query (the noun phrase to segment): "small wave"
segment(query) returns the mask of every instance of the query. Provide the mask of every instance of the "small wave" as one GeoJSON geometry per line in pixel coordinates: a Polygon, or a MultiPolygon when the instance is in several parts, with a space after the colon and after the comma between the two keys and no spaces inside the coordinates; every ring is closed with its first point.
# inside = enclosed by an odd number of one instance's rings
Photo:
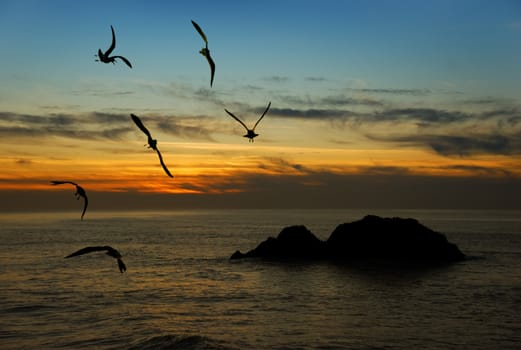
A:
{"type": "Polygon", "coordinates": [[[232,350],[236,349],[226,345],[220,341],[211,339],[207,337],[194,335],[190,336],[163,335],[161,336],[157,336],[144,340],[138,342],[132,345],[129,350],[184,350],[232,350]]]}
{"type": "Polygon", "coordinates": [[[52,306],[37,304],[35,305],[23,305],[10,307],[4,310],[5,313],[29,313],[42,310],[48,309],[52,309],[54,307],[52,306]]]}

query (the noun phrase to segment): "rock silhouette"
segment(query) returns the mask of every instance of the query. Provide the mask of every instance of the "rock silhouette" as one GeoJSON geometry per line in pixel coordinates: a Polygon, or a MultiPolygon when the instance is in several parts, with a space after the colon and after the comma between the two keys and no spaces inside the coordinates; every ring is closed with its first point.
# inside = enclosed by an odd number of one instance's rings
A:
{"type": "Polygon", "coordinates": [[[237,259],[254,257],[282,259],[290,258],[309,259],[323,259],[339,261],[345,261],[365,259],[436,262],[454,262],[464,260],[465,256],[455,244],[449,242],[443,234],[436,232],[421,224],[416,219],[392,218],[383,218],[373,215],[369,215],[360,220],[339,225],[326,241],[321,241],[304,226],[293,226],[284,228],[276,238],[271,237],[261,243],[254,249],[244,254],[236,250],[230,259],[237,259]]]}
{"type": "Polygon", "coordinates": [[[270,237],[266,240],[262,242],[254,249],[245,254],[243,254],[238,251],[233,254],[231,258],[233,259],[247,257],[285,258],[320,258],[325,256],[325,243],[319,239],[304,226],[291,226],[283,229],[276,238],[270,237]]]}

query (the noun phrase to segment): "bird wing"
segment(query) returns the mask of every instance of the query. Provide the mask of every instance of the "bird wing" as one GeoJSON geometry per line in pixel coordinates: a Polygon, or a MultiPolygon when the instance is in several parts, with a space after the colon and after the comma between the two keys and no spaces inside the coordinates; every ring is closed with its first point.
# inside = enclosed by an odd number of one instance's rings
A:
{"type": "Polygon", "coordinates": [[[255,130],[256,126],[258,125],[265,115],[269,109],[271,105],[271,103],[270,101],[267,107],[261,116],[255,124],[252,130],[255,130]]]}
{"type": "Polygon", "coordinates": [[[112,40],[111,45],[104,54],[108,57],[113,50],[114,50],[116,43],[115,33],[113,28],[111,24],[112,38],[112,40]]]}
{"type": "Polygon", "coordinates": [[[54,185],[68,184],[72,184],[72,185],[76,186],[78,185],[74,182],[70,181],[51,181],[51,184],[54,185]]]}
{"type": "Polygon", "coordinates": [[[103,251],[113,249],[112,247],[106,246],[90,246],[81,249],[65,257],[66,258],[68,258],[85,254],[98,251],[103,251]]]}
{"type": "Polygon", "coordinates": [[[202,38],[206,44],[207,45],[208,45],[208,41],[206,37],[206,36],[203,31],[197,23],[192,20],[191,21],[192,23],[195,28],[202,38]]]}
{"type": "Polygon", "coordinates": [[[86,195],[87,194],[83,195],[84,201],[84,206],[81,217],[81,220],[83,220],[83,218],[88,206],[88,199],[86,195]]]}
{"type": "Polygon", "coordinates": [[[215,64],[213,60],[210,55],[209,51],[208,50],[207,55],[205,55],[210,66],[211,72],[211,78],[210,85],[212,88],[214,78],[215,70],[215,64]]]}
{"type": "Polygon", "coordinates": [[[141,131],[147,135],[147,137],[151,138],[151,135],[149,131],[143,124],[140,119],[136,115],[132,114],[131,113],[131,117],[132,119],[141,131]]]}
{"type": "Polygon", "coordinates": [[[126,267],[126,266],[122,260],[123,259],[117,258],[117,261],[119,269],[121,273],[125,272],[127,268],[126,267]]]}
{"type": "Polygon", "coordinates": [[[173,178],[173,176],[168,169],[163,160],[162,156],[160,152],[157,148],[155,149],[158,155],[160,162],[165,172],[169,177],[173,178]]]}
{"type": "Polygon", "coordinates": [[[122,60],[125,64],[131,68],[132,68],[132,66],[129,60],[122,56],[111,56],[114,58],[118,58],[122,60]]]}
{"type": "Polygon", "coordinates": [[[248,131],[249,131],[248,127],[238,118],[229,111],[226,109],[224,110],[233,118],[237,121],[248,131]]]}

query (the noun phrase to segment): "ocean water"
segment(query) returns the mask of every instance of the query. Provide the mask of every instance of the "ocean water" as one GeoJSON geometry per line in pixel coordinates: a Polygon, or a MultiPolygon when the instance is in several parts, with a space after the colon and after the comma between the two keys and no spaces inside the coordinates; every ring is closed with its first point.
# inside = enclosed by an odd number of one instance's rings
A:
{"type": "Polygon", "coordinates": [[[521,211],[463,211],[245,210],[217,211],[88,213],[82,223],[78,213],[0,214],[0,349],[474,349],[521,349],[521,211]],[[443,233],[471,258],[463,262],[430,268],[404,268],[374,264],[339,265],[325,262],[310,263],[298,262],[279,263],[254,260],[229,261],[234,250],[248,251],[269,236],[276,236],[285,225],[304,224],[321,239],[326,239],[338,224],[359,219],[367,214],[416,218],[429,227],[443,233]],[[63,257],[87,245],[110,245],[120,251],[129,271],[120,274],[115,260],[102,253],[94,253],[69,259],[63,257]]]}

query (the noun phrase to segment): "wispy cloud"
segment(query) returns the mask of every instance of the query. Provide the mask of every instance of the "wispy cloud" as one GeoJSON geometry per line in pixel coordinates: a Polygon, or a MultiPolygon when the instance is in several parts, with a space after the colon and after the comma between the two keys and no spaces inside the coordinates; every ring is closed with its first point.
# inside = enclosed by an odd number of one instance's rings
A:
{"type": "Polygon", "coordinates": [[[28,166],[33,164],[34,162],[30,159],[24,158],[20,158],[20,159],[15,160],[16,164],[23,166],[28,166]]]}
{"type": "Polygon", "coordinates": [[[380,166],[376,165],[374,166],[366,166],[361,168],[360,170],[362,174],[373,175],[405,175],[410,174],[410,169],[406,168],[407,167],[393,166],[380,166]]]}
{"type": "Polygon", "coordinates": [[[338,94],[336,95],[329,95],[321,97],[313,97],[308,95],[304,96],[288,95],[283,95],[279,96],[280,101],[285,105],[294,106],[312,106],[316,109],[329,107],[333,107],[337,109],[348,106],[359,106],[378,107],[382,107],[385,105],[385,101],[369,97],[358,97],[348,96],[344,94],[338,94]]]}
{"type": "Polygon", "coordinates": [[[351,116],[360,115],[357,113],[345,110],[333,109],[313,109],[315,108],[307,109],[281,108],[270,108],[270,114],[276,116],[285,118],[289,118],[308,119],[308,120],[315,119],[325,120],[332,119],[343,119],[347,118],[351,116]]]}
{"type": "Polygon", "coordinates": [[[342,95],[335,96],[330,96],[319,99],[317,103],[334,106],[383,106],[384,102],[383,101],[370,98],[362,98],[350,97],[342,95]]]}
{"type": "Polygon", "coordinates": [[[454,170],[459,171],[466,173],[470,173],[478,176],[493,177],[498,177],[512,176],[513,174],[509,171],[505,169],[479,166],[475,165],[451,165],[441,167],[450,171],[454,170]]]}
{"type": "MultiPolygon", "coordinates": [[[[118,140],[123,138],[130,132],[134,131],[135,127],[128,114],[119,114],[96,112],[65,115],[67,114],[34,115],[0,112],[0,136],[4,138],[31,137],[49,137],[56,136],[74,139],[85,139],[89,140],[100,139],[118,140]]],[[[213,140],[211,134],[217,129],[212,118],[206,117],[197,118],[193,117],[161,116],[154,115],[146,117],[146,124],[157,133],[158,131],[186,138],[194,139],[213,140]]]]}
{"type": "Polygon", "coordinates": [[[431,108],[401,108],[399,109],[389,109],[374,113],[368,117],[376,121],[391,121],[406,120],[418,123],[426,123],[430,124],[435,123],[441,123],[445,124],[447,123],[462,122],[477,116],[459,111],[450,111],[431,108]]]}
{"type": "MultiPolygon", "coordinates": [[[[186,121],[174,119],[168,119],[163,118],[162,120],[157,122],[157,126],[164,132],[176,136],[192,139],[206,140],[211,141],[215,141],[211,136],[212,130],[211,128],[202,124],[200,120],[197,124],[199,125],[186,125],[185,123],[186,121]]],[[[189,119],[193,122],[193,117],[189,119]]]]}
{"type": "Polygon", "coordinates": [[[270,82],[279,83],[284,83],[288,81],[289,81],[289,77],[286,76],[274,75],[272,76],[271,76],[263,78],[263,80],[270,82]]]}
{"type": "Polygon", "coordinates": [[[328,80],[324,77],[317,77],[311,76],[309,77],[305,77],[306,82],[307,81],[314,82],[323,82],[328,80]]]}
{"type": "Polygon", "coordinates": [[[132,95],[136,92],[132,91],[114,91],[105,89],[95,88],[97,89],[85,88],[87,89],[77,90],[71,91],[71,94],[77,96],[85,96],[106,97],[123,96],[132,95]]]}
{"type": "Polygon", "coordinates": [[[426,134],[399,136],[378,136],[372,135],[368,137],[374,140],[399,143],[423,147],[428,147],[440,155],[449,157],[452,156],[467,157],[482,154],[491,154],[506,155],[521,154],[521,132],[513,134],[500,134],[493,132],[485,133],[471,135],[467,134],[463,135],[459,134],[449,135],[426,134]]]}
{"type": "Polygon", "coordinates": [[[286,174],[284,175],[293,174],[308,174],[314,172],[303,164],[291,162],[283,158],[272,157],[268,157],[261,160],[258,165],[258,168],[262,169],[267,170],[271,173],[278,174],[286,174]]]}
{"type": "Polygon", "coordinates": [[[405,95],[420,96],[424,96],[432,93],[431,89],[409,89],[387,88],[348,88],[345,90],[350,91],[363,93],[380,94],[405,95]]]}
{"type": "Polygon", "coordinates": [[[461,135],[448,136],[444,135],[430,137],[427,135],[423,137],[425,142],[436,152],[445,156],[459,156],[463,157],[478,154],[499,154],[504,155],[521,154],[521,143],[517,141],[521,135],[509,136],[511,135],[488,134],[490,135],[461,136],[461,135]]]}
{"type": "Polygon", "coordinates": [[[73,115],[61,114],[37,115],[21,114],[6,112],[0,112],[0,135],[5,138],[28,137],[43,137],[56,136],[79,139],[117,139],[132,129],[128,123],[128,115],[126,119],[128,125],[123,125],[123,116],[119,115],[107,115],[98,113],[73,115]],[[107,120],[113,120],[113,125],[108,125],[107,120]]]}

